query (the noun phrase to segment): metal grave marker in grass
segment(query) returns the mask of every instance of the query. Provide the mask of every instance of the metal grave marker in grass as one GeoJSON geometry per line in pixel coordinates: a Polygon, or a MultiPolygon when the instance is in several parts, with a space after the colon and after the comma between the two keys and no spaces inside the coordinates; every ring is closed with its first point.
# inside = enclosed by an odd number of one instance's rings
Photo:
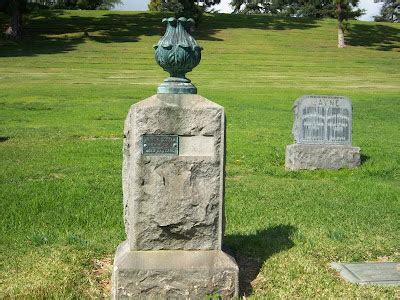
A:
{"type": "Polygon", "coordinates": [[[199,64],[201,49],[188,31],[193,20],[169,18],[164,20],[167,25],[167,31],[155,48],[157,61],[171,76],[160,85],[157,94],[135,104],[129,109],[124,128],[123,165],[123,198],[125,229],[128,239],[118,247],[114,262],[112,282],[112,299],[205,299],[209,295],[217,294],[226,299],[238,296],[238,279],[239,269],[234,259],[222,250],[222,242],[224,230],[224,205],[225,113],[223,107],[196,94],[197,90],[184,74],[199,64]]]}
{"type": "Polygon", "coordinates": [[[357,167],[360,163],[360,148],[351,146],[352,140],[352,102],[346,97],[340,96],[306,95],[295,101],[294,108],[294,123],[292,132],[295,140],[295,144],[286,146],[286,168],[290,170],[309,169],[338,169],[344,167],[357,167]]]}

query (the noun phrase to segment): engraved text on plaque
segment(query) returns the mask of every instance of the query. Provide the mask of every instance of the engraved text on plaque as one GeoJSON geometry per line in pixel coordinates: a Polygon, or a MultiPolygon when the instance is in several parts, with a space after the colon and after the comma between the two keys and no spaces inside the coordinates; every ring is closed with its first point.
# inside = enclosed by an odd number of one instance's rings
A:
{"type": "Polygon", "coordinates": [[[142,153],[145,155],[179,155],[179,139],[178,135],[143,135],[142,144],[142,153]]]}

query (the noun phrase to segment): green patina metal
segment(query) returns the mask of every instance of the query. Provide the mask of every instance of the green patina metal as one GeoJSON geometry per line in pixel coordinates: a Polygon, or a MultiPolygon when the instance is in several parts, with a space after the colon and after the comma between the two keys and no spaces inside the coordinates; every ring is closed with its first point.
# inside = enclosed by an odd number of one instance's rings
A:
{"type": "Polygon", "coordinates": [[[183,17],[178,19],[172,17],[163,19],[162,23],[167,23],[167,28],[165,34],[155,46],[154,45],[156,62],[166,71],[171,75],[158,87],[157,93],[162,94],[197,94],[197,89],[185,75],[188,72],[198,65],[201,59],[201,52],[202,48],[198,45],[195,39],[189,34],[194,23],[194,19],[187,19],[183,17]]]}

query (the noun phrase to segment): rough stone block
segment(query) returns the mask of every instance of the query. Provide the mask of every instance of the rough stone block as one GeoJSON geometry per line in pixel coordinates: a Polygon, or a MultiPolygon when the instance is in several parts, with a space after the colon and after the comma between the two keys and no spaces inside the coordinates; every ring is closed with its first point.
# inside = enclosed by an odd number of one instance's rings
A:
{"type": "Polygon", "coordinates": [[[224,163],[225,137],[225,113],[222,107],[198,95],[166,94],[157,94],[132,106],[125,121],[124,144],[123,185],[125,226],[131,250],[216,250],[220,250],[223,231],[224,163]],[[147,135],[172,135],[179,138],[179,151],[175,154],[164,154],[144,155],[143,150],[143,138],[147,135]]]}
{"type": "Polygon", "coordinates": [[[346,167],[349,168],[354,168],[360,165],[361,161],[360,156],[360,148],[347,145],[322,145],[300,144],[291,144],[286,147],[286,151],[285,166],[287,170],[296,170],[307,169],[311,170],[320,169],[338,169],[346,167]]]}
{"type": "Polygon", "coordinates": [[[207,295],[218,295],[223,299],[229,299],[238,295],[238,277],[239,271],[234,259],[220,250],[205,250],[195,251],[173,250],[143,251],[130,251],[127,240],[118,247],[114,262],[113,279],[113,299],[205,299],[207,295]]]}

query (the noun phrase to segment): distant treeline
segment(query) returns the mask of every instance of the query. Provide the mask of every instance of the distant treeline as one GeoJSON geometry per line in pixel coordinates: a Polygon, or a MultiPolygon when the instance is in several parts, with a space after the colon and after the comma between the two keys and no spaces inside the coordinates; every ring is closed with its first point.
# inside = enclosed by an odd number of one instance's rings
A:
{"type": "MultiPolygon", "coordinates": [[[[111,9],[116,5],[122,2],[121,0],[23,0],[25,1],[20,1],[21,3],[25,2],[28,8],[44,8],[65,9],[83,9],[87,10],[104,9],[111,9]]],[[[3,1],[5,0],[0,0],[3,1]]]]}

